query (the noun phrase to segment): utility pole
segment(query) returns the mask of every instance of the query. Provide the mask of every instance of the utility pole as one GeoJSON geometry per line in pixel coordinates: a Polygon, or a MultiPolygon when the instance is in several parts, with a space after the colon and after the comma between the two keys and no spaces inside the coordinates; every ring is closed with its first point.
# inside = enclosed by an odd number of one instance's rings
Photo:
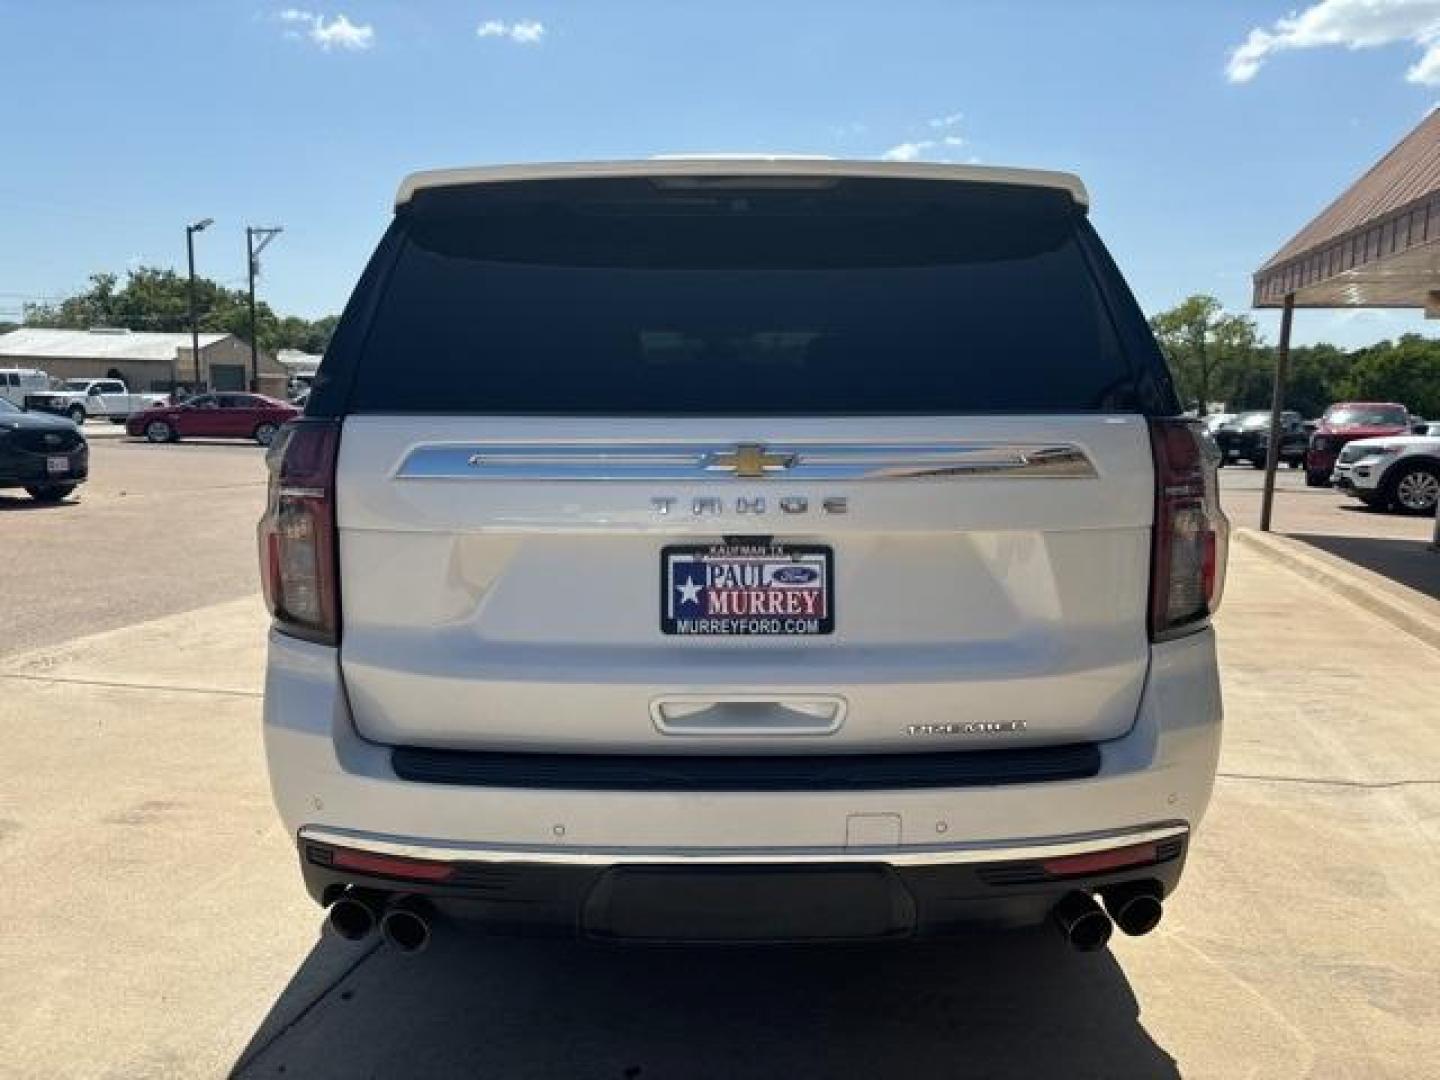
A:
{"type": "Polygon", "coordinates": [[[189,317],[192,341],[192,357],[195,379],[195,393],[199,393],[201,385],[201,361],[199,343],[194,247],[194,234],[207,228],[214,222],[211,217],[186,225],[188,272],[188,295],[189,317]]]}
{"type": "Polygon", "coordinates": [[[250,392],[258,391],[258,331],[255,284],[259,269],[259,256],[266,246],[283,231],[283,227],[246,227],[249,306],[250,366],[250,392]]]}

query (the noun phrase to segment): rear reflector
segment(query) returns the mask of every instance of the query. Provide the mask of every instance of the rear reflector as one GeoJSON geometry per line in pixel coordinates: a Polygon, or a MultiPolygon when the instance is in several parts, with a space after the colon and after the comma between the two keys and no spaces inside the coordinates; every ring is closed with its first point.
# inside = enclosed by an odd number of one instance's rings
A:
{"type": "Polygon", "coordinates": [[[1066,877],[1104,872],[1133,866],[1146,865],[1157,862],[1159,858],[1157,844],[1152,842],[1131,846],[1045,860],[1041,863],[1046,872],[1053,877],[1066,877]]]}
{"type": "Polygon", "coordinates": [[[449,880],[455,874],[455,867],[447,863],[383,855],[337,847],[332,851],[330,865],[335,868],[352,870],[370,875],[419,881],[438,882],[449,880]]]}

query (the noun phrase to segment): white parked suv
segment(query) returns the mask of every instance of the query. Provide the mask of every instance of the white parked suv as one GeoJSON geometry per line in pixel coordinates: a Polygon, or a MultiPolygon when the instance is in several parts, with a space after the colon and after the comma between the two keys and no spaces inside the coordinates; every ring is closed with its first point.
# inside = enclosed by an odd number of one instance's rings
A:
{"type": "Polygon", "coordinates": [[[1435,514],[1440,493],[1440,427],[1433,434],[1384,436],[1353,440],[1340,451],[1331,480],[1337,489],[1373,507],[1419,514],[1435,514]]]}
{"type": "Polygon", "coordinates": [[[611,940],[830,940],[938,934],[964,926],[1053,922],[1082,950],[1155,926],[1211,795],[1222,709],[1211,620],[1223,579],[1228,526],[1217,505],[1214,446],[1181,411],[1161,356],[1137,306],[1090,225],[1081,181],[1058,173],[906,163],[715,159],[469,169],[413,175],[329,347],[303,419],[285,427],[270,450],[271,486],[259,543],[272,629],[263,720],[273,791],[310,891],[345,937],[379,931],[402,950],[422,947],[436,910],[506,929],[547,928],[611,940]]]}

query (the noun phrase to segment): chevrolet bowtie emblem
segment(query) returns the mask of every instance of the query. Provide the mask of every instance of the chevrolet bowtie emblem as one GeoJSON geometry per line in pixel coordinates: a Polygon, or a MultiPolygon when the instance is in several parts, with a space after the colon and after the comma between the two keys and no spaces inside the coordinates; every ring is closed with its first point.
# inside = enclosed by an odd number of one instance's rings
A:
{"type": "Polygon", "coordinates": [[[793,467],[797,455],[790,453],[768,452],[764,446],[759,444],[739,444],[734,451],[717,453],[710,456],[705,466],[707,470],[729,472],[741,478],[761,478],[770,473],[783,471],[793,467]]]}

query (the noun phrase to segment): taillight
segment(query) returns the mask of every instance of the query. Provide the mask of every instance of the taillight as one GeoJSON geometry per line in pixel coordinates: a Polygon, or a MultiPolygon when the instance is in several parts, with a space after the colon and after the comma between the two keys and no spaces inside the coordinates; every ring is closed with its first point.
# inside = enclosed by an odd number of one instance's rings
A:
{"type": "Polygon", "coordinates": [[[326,419],[298,419],[280,428],[266,456],[270,475],[267,506],[258,528],[262,580],[266,602],[279,631],[311,641],[334,646],[339,640],[338,561],[334,482],[340,434],[340,422],[326,419]]]}
{"type": "Polygon", "coordinates": [[[1228,522],[1221,511],[1218,498],[1217,453],[1197,422],[1178,420],[1154,420],[1150,427],[1156,485],[1150,595],[1150,635],[1156,641],[1171,639],[1202,628],[1218,606],[1222,592],[1228,540],[1228,522]]]}

